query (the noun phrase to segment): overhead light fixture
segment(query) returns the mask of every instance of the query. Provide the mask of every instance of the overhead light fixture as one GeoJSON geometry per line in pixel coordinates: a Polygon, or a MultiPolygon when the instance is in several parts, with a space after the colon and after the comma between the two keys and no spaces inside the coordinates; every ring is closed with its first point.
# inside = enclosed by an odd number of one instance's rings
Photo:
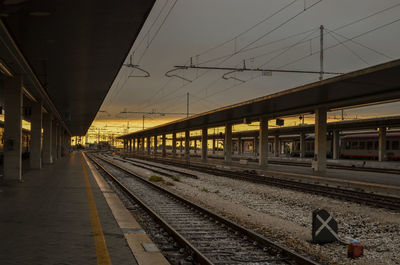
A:
{"type": "Polygon", "coordinates": [[[13,77],[13,75],[6,65],[1,59],[0,62],[0,70],[1,74],[2,74],[9,77],[13,77]]]}
{"type": "Polygon", "coordinates": [[[33,11],[28,14],[31,16],[35,16],[40,17],[52,15],[51,14],[50,12],[42,11],[33,11]]]}

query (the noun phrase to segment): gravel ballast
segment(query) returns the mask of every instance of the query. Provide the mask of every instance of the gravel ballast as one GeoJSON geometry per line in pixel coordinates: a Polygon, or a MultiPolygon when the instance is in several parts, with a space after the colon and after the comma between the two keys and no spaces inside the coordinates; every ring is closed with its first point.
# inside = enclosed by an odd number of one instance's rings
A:
{"type": "MultiPolygon", "coordinates": [[[[197,172],[199,179],[193,179],[182,177],[177,181],[167,180],[174,183],[174,186],[161,185],[175,191],[183,196],[211,209],[255,231],[292,248],[301,253],[306,253],[319,258],[320,262],[331,264],[400,264],[400,213],[390,211],[324,197],[269,186],[204,174],[197,172]],[[326,209],[338,222],[340,238],[350,237],[359,240],[364,247],[364,256],[354,260],[347,258],[347,246],[336,243],[317,245],[311,243],[311,217],[314,209],[326,209]]],[[[145,178],[153,174],[149,171],[141,169],[127,163],[116,161],[118,163],[134,171],[145,178]]],[[[191,170],[179,169],[186,172],[193,173],[191,170]]]]}

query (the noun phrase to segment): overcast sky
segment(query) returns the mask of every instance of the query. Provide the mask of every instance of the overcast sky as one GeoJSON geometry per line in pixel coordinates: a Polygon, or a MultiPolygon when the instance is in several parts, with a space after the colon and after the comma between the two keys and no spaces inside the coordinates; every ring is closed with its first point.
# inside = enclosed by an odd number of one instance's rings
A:
{"type": "MultiPolygon", "coordinates": [[[[158,0],[148,18],[132,49],[133,62],[150,73],[150,78],[136,77],[128,78],[129,74],[142,75],[140,71],[125,67],[121,69],[105,100],[101,109],[107,112],[98,114],[97,119],[111,119],[126,118],[137,121],[141,125],[141,115],[120,115],[120,111],[137,111],[186,112],[186,93],[190,93],[190,113],[198,113],[280,91],[318,80],[318,75],[312,74],[274,73],[270,76],[263,76],[259,73],[238,73],[232,76],[248,82],[221,79],[224,71],[187,70],[175,72],[194,82],[188,82],[178,78],[167,78],[164,74],[176,65],[185,65],[192,56],[194,64],[237,52],[226,60],[218,60],[203,64],[205,66],[224,66],[228,67],[241,66],[244,59],[247,66],[280,69],[319,71],[319,26],[324,25],[325,70],[344,73],[400,58],[400,20],[400,0],[305,0],[177,0],[158,0]],[[233,40],[210,52],[202,53],[228,40],[233,40]],[[268,19],[243,35],[237,36],[268,17],[268,19]],[[373,16],[366,17],[385,9],[389,9],[373,16]],[[259,47],[246,52],[242,50],[255,47],[259,47]]],[[[357,115],[370,112],[381,115],[393,115],[400,112],[400,104],[387,105],[354,111],[357,115]]],[[[166,120],[183,116],[165,116],[166,120]]],[[[153,116],[157,121],[160,117],[153,116]]]]}

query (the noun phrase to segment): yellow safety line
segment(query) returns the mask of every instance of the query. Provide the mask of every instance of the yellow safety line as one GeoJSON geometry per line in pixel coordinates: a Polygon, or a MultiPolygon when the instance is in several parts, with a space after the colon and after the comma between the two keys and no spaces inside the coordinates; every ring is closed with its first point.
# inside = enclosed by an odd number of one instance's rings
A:
{"type": "Polygon", "coordinates": [[[111,261],[106,244],[104,236],[99,218],[94,198],[90,184],[87,172],[82,155],[81,154],[80,160],[81,158],[81,164],[83,172],[86,189],[88,199],[90,218],[96,250],[97,260],[97,265],[112,265],[111,261]]]}

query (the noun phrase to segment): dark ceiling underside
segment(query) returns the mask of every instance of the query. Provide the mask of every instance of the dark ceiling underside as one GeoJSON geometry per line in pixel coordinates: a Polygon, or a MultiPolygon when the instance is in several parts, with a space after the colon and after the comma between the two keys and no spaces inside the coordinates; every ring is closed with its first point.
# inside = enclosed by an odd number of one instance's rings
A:
{"type": "Polygon", "coordinates": [[[0,6],[2,19],[22,52],[41,82],[68,125],[73,135],[84,135],[98,111],[120,68],[148,15],[153,5],[156,0],[120,0],[116,1],[96,0],[71,0],[67,1],[45,0],[28,1],[16,0],[4,0],[0,6]],[[19,3],[14,5],[9,3],[19,3]]]}

